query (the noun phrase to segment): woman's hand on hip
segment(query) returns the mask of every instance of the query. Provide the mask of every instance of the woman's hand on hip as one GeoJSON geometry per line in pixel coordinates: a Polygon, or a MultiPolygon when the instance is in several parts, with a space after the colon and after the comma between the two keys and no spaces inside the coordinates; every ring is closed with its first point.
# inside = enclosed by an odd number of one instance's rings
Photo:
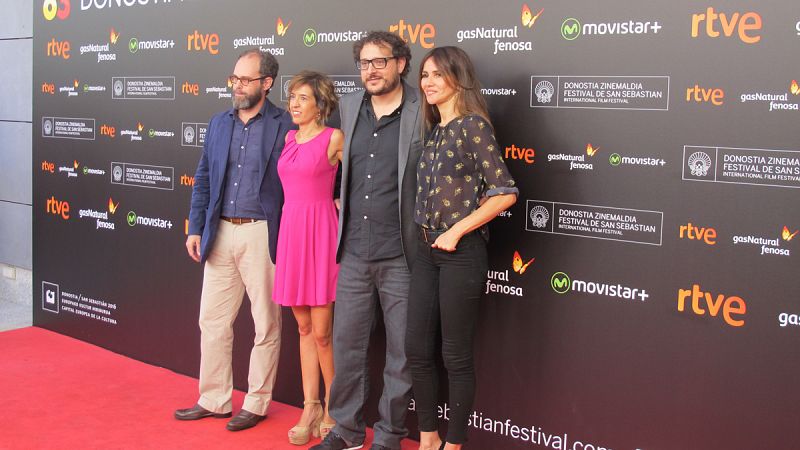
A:
{"type": "Polygon", "coordinates": [[[444,251],[451,252],[455,251],[461,236],[458,232],[451,228],[447,231],[439,236],[431,246],[433,248],[439,249],[444,251]]]}

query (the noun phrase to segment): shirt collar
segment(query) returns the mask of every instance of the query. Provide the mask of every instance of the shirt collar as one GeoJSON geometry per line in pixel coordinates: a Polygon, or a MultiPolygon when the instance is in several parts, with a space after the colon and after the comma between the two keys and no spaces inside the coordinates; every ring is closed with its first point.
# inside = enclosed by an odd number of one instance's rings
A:
{"type": "MultiPolygon", "coordinates": [[[[401,102],[397,108],[397,109],[392,112],[387,118],[400,113],[406,101],[406,91],[404,83],[401,82],[402,89],[402,93],[401,102]]],[[[364,102],[363,105],[367,107],[369,112],[375,114],[372,106],[371,99],[372,95],[365,91],[364,96],[362,101],[364,102]]]]}
{"type": "MultiPolygon", "coordinates": [[[[263,103],[262,106],[257,114],[250,120],[254,120],[259,118],[265,116],[269,101],[265,98],[263,103]]],[[[229,117],[236,119],[236,110],[235,108],[231,108],[228,112],[229,117]]]]}

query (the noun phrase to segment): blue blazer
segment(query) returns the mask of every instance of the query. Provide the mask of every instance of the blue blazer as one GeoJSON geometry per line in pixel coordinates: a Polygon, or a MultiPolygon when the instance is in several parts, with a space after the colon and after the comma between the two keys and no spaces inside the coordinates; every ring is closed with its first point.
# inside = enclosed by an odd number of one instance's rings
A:
{"type": "MultiPolygon", "coordinates": [[[[201,262],[205,262],[213,245],[220,220],[223,186],[236,114],[231,117],[232,109],[217,114],[210,119],[202,155],[195,174],[189,218],[189,235],[202,235],[201,244],[201,262]]],[[[275,263],[279,227],[283,202],[283,192],[277,170],[277,163],[285,144],[286,133],[294,127],[290,115],[284,110],[277,107],[265,98],[263,138],[261,156],[259,165],[261,181],[259,200],[268,222],[269,248],[271,260],[275,263]]]]}

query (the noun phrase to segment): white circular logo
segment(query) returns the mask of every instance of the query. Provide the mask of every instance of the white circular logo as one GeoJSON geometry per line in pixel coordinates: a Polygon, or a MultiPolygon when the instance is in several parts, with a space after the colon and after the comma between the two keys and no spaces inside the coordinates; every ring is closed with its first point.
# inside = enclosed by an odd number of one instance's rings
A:
{"type": "Polygon", "coordinates": [[[536,96],[539,103],[550,103],[554,92],[554,88],[553,84],[546,80],[538,83],[535,88],[534,92],[536,96]]]}
{"type": "Polygon", "coordinates": [[[544,207],[539,205],[532,208],[529,215],[533,226],[537,228],[545,228],[550,217],[549,211],[544,207]]]}
{"type": "Polygon", "coordinates": [[[113,87],[114,95],[117,96],[122,96],[123,92],[123,82],[120,80],[116,80],[114,83],[113,87]]]}
{"type": "Polygon", "coordinates": [[[186,143],[193,143],[195,135],[194,130],[192,126],[188,126],[184,129],[183,136],[184,134],[184,139],[186,143]]]}
{"type": "Polygon", "coordinates": [[[53,130],[53,125],[51,120],[50,119],[46,119],[43,124],[43,126],[44,134],[49,135],[51,135],[53,130]]]}
{"type": "Polygon", "coordinates": [[[711,158],[704,152],[695,152],[689,156],[688,161],[688,165],[693,176],[706,177],[711,166],[711,158]]]}
{"type": "Polygon", "coordinates": [[[113,169],[113,177],[114,181],[118,182],[121,181],[122,177],[122,170],[121,166],[114,166],[113,169]]]}

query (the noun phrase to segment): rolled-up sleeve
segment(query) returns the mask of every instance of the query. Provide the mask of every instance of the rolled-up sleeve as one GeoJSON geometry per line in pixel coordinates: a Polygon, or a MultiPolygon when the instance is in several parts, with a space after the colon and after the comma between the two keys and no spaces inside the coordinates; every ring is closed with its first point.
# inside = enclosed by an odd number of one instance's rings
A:
{"type": "Polygon", "coordinates": [[[478,116],[470,116],[464,120],[462,128],[463,137],[469,148],[483,180],[481,196],[489,197],[506,194],[519,194],[519,191],[502,157],[499,146],[493,134],[492,128],[485,120],[478,116]]]}

